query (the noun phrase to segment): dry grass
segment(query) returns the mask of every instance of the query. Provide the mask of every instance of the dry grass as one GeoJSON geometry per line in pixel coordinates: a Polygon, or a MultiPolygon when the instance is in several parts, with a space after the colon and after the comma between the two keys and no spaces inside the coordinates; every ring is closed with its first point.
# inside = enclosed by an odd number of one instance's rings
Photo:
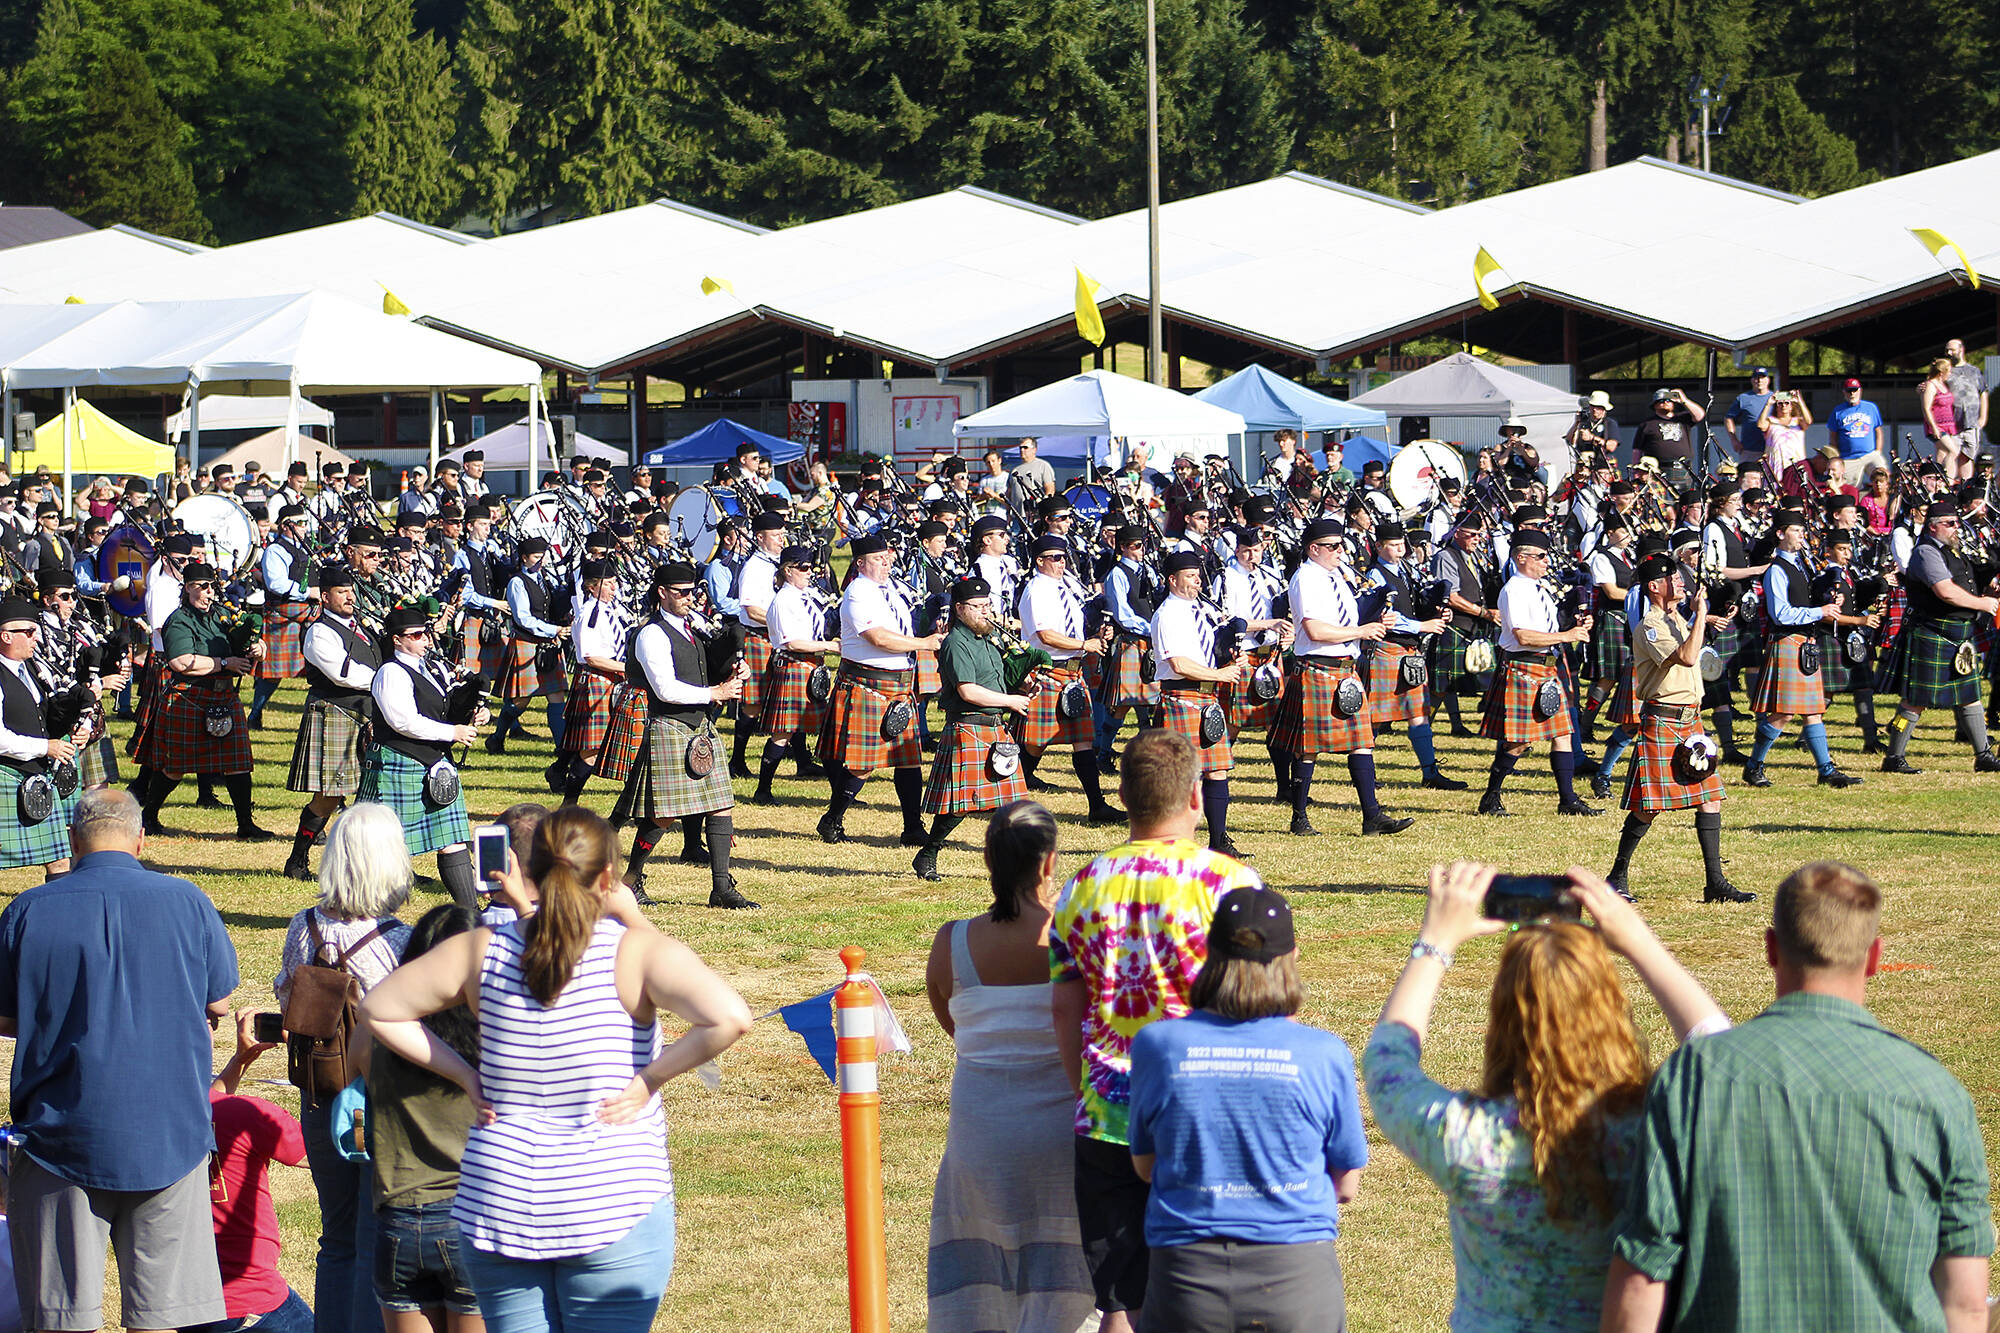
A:
{"type": "MultiPolygon", "coordinates": [[[[922,998],[922,963],[937,924],[979,910],[986,896],[970,824],[944,859],[945,882],[924,885],[911,876],[885,780],[847,820],[855,842],[826,848],[810,832],[825,800],[824,785],[780,782],[781,806],[737,808],[741,885],[765,910],[736,915],[706,911],[707,872],[660,858],[652,877],[657,919],[731,979],[760,1014],[837,980],[841,945],[862,944],[917,1048],[882,1065],[892,1320],[901,1329],[922,1325],[928,1202],[946,1126],[952,1053],[922,998]]],[[[1892,780],[1848,752],[1850,771],[1871,771],[1867,786],[1842,794],[1815,787],[1805,758],[1787,745],[1774,758],[1771,790],[1734,790],[1725,810],[1725,850],[1735,882],[1764,893],[1803,860],[1850,859],[1886,885],[1886,973],[1871,985],[1871,1002],[1884,1023],[1932,1050],[1971,1089],[1990,1142],[2000,1142],[2000,1008],[1991,996],[2000,956],[1990,838],[2000,815],[2000,784],[1970,774],[1968,757],[1932,724],[1912,753],[1924,776],[1892,780]]],[[[676,1270],[657,1325],[824,1330],[845,1326],[836,1098],[797,1040],[772,1019],[723,1058],[720,1092],[683,1079],[667,1091],[680,1214],[676,1270]]],[[[1405,743],[1390,738],[1379,752],[1387,802],[1420,821],[1398,839],[1360,841],[1352,804],[1321,805],[1318,840],[1287,837],[1259,745],[1235,787],[1235,835],[1269,881],[1295,896],[1309,1001],[1302,1018],[1361,1045],[1422,915],[1418,886],[1432,861],[1475,855],[1524,872],[1609,863],[1619,821],[1558,819],[1546,764],[1530,759],[1509,785],[1513,820],[1475,820],[1472,797],[1421,790],[1405,743]]],[[[1450,1252],[1440,1196],[1380,1139],[1359,1200],[1343,1212],[1343,1247],[1350,1318],[1362,1331],[1440,1327],[1451,1303],[1450,1252]]],[[[191,831],[150,844],[147,861],[200,882],[216,900],[240,949],[243,1005],[266,1008],[286,922],[311,893],[275,873],[285,848],[233,843],[227,813],[191,810],[192,783],[166,811],[167,827],[191,831]]],[[[1663,818],[1643,849],[1634,883],[1653,925],[1739,1020],[1769,1001],[1760,909],[1703,907],[1699,856],[1685,815],[1663,818]]],[[[1430,1068],[1448,1082],[1474,1079],[1496,945],[1472,944],[1448,978],[1429,1046],[1430,1068]]],[[[465,776],[470,807],[486,814],[538,794],[549,748],[519,744],[501,761],[479,754],[465,776]]],[[[260,821],[288,834],[298,801],[282,791],[298,691],[282,692],[257,740],[260,821]]],[[[308,1294],[317,1213],[304,1171],[279,1171],[276,1183],[289,1279],[308,1294]]],[[[1051,806],[1067,823],[1066,866],[1115,840],[1110,830],[1087,830],[1066,764],[1055,762],[1051,806]]],[[[1479,742],[1443,741],[1448,768],[1477,785],[1486,762],[1479,742]]],[[[1660,1056],[1670,1041],[1657,1009],[1629,977],[1636,1015],[1660,1056]]],[[[275,1062],[255,1069],[244,1090],[297,1106],[275,1062]]],[[[1352,801],[1336,765],[1328,765],[1321,802],[1352,801]]],[[[9,872],[0,892],[28,887],[35,872],[9,872]]],[[[1859,749],[1840,710],[1841,748],[1859,749]]]]}

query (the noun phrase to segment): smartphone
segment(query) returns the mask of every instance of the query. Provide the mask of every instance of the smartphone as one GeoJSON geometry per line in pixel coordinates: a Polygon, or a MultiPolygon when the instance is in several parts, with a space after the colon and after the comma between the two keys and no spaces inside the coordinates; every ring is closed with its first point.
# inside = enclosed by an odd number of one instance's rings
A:
{"type": "Polygon", "coordinates": [[[252,1034],[254,1040],[260,1043],[276,1044],[284,1040],[281,1014],[276,1012],[258,1012],[253,1015],[252,1034]]]}
{"type": "Polygon", "coordinates": [[[502,824],[479,828],[475,836],[476,858],[476,872],[481,892],[492,893],[496,887],[488,876],[505,874],[510,840],[510,830],[502,824]]]}
{"type": "Polygon", "coordinates": [[[1550,917],[1577,920],[1581,918],[1581,904],[1571,889],[1567,875],[1502,875],[1495,878],[1487,891],[1483,906],[1483,915],[1490,920],[1514,922],[1550,917]]]}

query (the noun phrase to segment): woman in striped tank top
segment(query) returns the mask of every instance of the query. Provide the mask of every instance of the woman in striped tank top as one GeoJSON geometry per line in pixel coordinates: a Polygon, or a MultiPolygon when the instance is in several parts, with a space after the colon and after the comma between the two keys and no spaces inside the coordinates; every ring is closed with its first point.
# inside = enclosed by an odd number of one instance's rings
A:
{"type": "Polygon", "coordinates": [[[752,1021],[743,1000],[687,948],[647,924],[617,872],[611,827],[592,811],[569,805],[545,818],[536,831],[527,869],[541,896],[537,913],[519,921],[450,938],[370,991],[362,1011],[374,1038],[396,1053],[462,1085],[476,1107],[453,1213],[482,1313],[491,1333],[538,1333],[571,1325],[597,1333],[649,1329],[672,1266],[674,1235],[671,1179],[658,1089],[669,1079],[713,1058],[743,1035],[752,1021]],[[462,1002],[474,1008],[482,1029],[480,1064],[475,1068],[431,1035],[419,1020],[462,1002]],[[685,1035],[663,1048],[656,1016],[669,1012],[689,1025],[685,1035]]]}

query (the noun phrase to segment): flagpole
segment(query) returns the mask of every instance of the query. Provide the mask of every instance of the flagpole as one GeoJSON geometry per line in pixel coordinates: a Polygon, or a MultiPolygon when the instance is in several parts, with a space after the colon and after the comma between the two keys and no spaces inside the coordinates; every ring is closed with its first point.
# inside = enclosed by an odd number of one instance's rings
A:
{"type": "Polygon", "coordinates": [[[1147,98],[1147,192],[1149,280],[1147,379],[1157,385],[1165,385],[1162,348],[1161,279],[1159,213],[1158,81],[1155,0],[1146,0],[1145,15],[1146,94],[1147,98]]]}

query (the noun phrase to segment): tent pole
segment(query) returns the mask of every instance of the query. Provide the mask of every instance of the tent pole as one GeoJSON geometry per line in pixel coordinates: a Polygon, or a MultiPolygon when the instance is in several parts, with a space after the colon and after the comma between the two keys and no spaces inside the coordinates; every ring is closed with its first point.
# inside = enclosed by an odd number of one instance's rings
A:
{"type": "Polygon", "coordinates": [[[199,476],[201,468],[200,453],[200,393],[198,380],[189,378],[189,457],[191,478],[199,476]]]}
{"type": "Polygon", "coordinates": [[[10,477],[12,472],[12,461],[14,426],[14,402],[11,390],[4,387],[4,381],[0,381],[0,458],[4,458],[5,467],[10,477]]]}
{"type": "Polygon", "coordinates": [[[528,407],[527,494],[533,494],[537,488],[538,472],[539,427],[538,420],[541,388],[538,380],[528,385],[528,407]]]}
{"type": "Polygon", "coordinates": [[[440,400],[441,390],[432,387],[429,396],[429,407],[428,428],[429,450],[428,474],[434,485],[439,461],[440,439],[440,400]]]}
{"type": "Polygon", "coordinates": [[[288,484],[290,466],[296,460],[299,425],[300,388],[295,375],[288,382],[288,399],[285,426],[285,444],[282,464],[286,471],[285,476],[279,485],[288,484]]]}
{"type": "Polygon", "coordinates": [[[76,426],[77,401],[75,390],[73,386],[64,388],[64,406],[63,491],[66,504],[73,493],[73,438],[76,426]]]}
{"type": "Polygon", "coordinates": [[[1149,272],[1147,380],[1156,385],[1163,385],[1160,235],[1159,212],[1158,82],[1155,0],[1146,0],[1145,17],[1147,197],[1149,272]]]}

